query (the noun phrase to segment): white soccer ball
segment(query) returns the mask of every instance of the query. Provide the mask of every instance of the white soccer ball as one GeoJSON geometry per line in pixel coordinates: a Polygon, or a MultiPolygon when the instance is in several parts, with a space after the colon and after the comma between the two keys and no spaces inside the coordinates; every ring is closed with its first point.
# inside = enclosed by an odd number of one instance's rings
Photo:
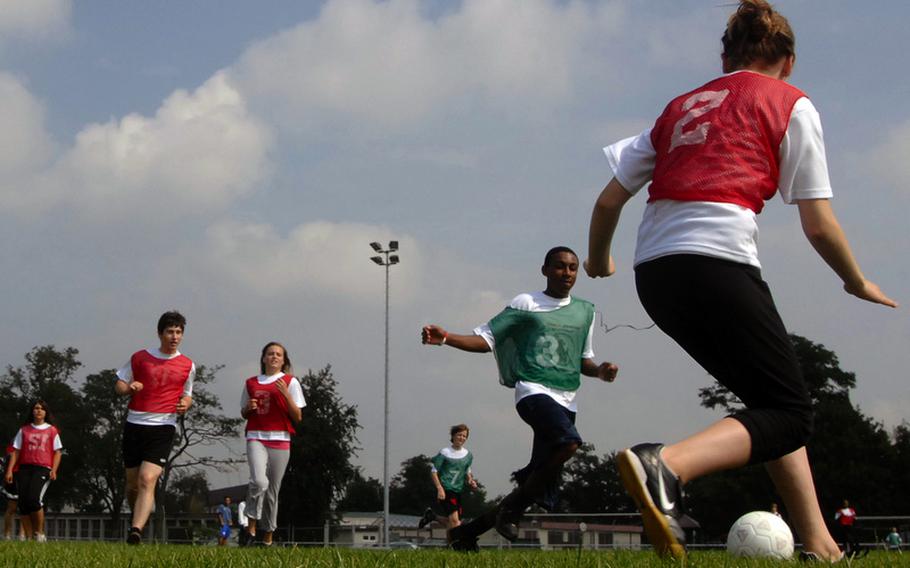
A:
{"type": "Polygon", "coordinates": [[[760,557],[787,559],[793,555],[794,549],[794,541],[792,533],[787,524],[779,516],[763,511],[753,511],[742,516],[733,524],[728,534],[727,545],[727,551],[735,556],[760,557]]]}

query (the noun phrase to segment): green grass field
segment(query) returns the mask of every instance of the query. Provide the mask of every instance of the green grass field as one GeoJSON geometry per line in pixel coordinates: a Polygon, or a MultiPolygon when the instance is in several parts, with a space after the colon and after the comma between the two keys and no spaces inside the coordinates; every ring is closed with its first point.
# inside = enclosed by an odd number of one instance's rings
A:
{"type": "MultiPolygon", "coordinates": [[[[127,548],[126,544],[65,542],[36,543],[0,542],[0,566],[19,568],[117,568],[121,567],[242,568],[280,567],[285,568],[410,568],[414,567],[547,568],[598,567],[606,568],[674,566],[682,563],[661,560],[649,552],[609,551],[584,551],[579,555],[576,550],[540,551],[486,550],[478,554],[463,554],[445,550],[365,550],[306,548],[219,548],[210,546],[148,545],[127,548]]],[[[734,558],[720,551],[691,552],[687,565],[701,568],[795,566],[802,565],[796,560],[786,562],[734,558]]],[[[864,567],[910,566],[910,552],[901,554],[876,551],[848,565],[864,567]]]]}

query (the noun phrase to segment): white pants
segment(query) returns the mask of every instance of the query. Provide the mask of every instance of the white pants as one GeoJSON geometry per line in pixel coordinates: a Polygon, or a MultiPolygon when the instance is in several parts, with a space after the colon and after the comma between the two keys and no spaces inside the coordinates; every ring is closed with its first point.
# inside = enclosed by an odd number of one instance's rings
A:
{"type": "Polygon", "coordinates": [[[245,514],[249,518],[257,520],[257,531],[272,532],[277,528],[278,497],[282,480],[289,461],[290,449],[275,449],[267,447],[257,440],[247,440],[247,454],[250,471],[250,480],[247,494],[245,514]]]}

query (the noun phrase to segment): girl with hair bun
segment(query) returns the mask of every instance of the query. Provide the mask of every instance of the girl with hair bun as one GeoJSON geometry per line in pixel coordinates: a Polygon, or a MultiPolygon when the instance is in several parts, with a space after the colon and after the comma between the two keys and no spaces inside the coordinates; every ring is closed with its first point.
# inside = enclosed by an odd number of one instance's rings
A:
{"type": "Polygon", "coordinates": [[[795,63],[795,37],[786,19],[764,0],[743,0],[730,18],[722,38],[722,76],[671,100],[650,130],[604,149],[615,175],[598,198],[592,215],[586,271],[592,277],[607,277],[615,272],[610,246],[624,204],[649,181],[648,202],[639,229],[634,265],[638,296],[653,321],[728,390],[738,396],[745,408],[674,444],[640,444],[619,453],[618,462],[623,483],[639,507],[648,538],[659,553],[684,557],[684,536],[678,522],[684,512],[681,486],[708,473],[764,463],[810,558],[833,561],[843,557],[820,512],[806,449],[814,421],[811,401],[797,358],[766,283],[762,280],[757,252],[757,217],[766,202],[779,192],[786,203],[796,203],[805,237],[843,282],[845,292],[870,302],[896,308],[897,304],[862,274],[830,205],[831,191],[818,112],[803,92],[786,83],[795,63]]]}

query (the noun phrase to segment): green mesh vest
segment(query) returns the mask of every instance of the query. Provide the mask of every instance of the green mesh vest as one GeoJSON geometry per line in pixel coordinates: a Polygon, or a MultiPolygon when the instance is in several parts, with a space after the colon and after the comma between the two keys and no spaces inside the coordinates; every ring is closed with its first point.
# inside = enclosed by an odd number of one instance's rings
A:
{"type": "Polygon", "coordinates": [[[542,384],[548,387],[563,390],[577,390],[580,386],[581,361],[585,343],[594,315],[594,305],[584,300],[572,298],[569,304],[555,310],[546,312],[531,312],[508,307],[488,322],[495,340],[495,354],[502,385],[512,388],[518,380],[542,384]]]}

